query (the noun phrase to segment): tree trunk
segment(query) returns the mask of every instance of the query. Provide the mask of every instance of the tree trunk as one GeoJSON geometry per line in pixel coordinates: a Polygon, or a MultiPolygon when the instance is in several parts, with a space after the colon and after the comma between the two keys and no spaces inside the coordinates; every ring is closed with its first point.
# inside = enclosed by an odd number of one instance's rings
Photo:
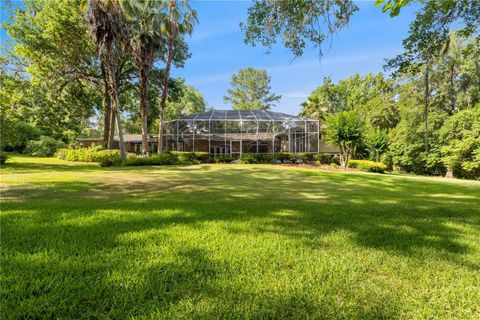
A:
{"type": "MultiPolygon", "coordinates": [[[[108,143],[107,148],[110,149],[114,149],[114,145],[115,127],[115,115],[112,111],[112,109],[111,108],[109,116],[110,126],[110,130],[108,138],[108,143]]],[[[111,97],[109,97],[110,101],[111,104],[111,97]]]]}
{"type": "Polygon", "coordinates": [[[116,119],[119,138],[119,144],[121,156],[122,159],[126,159],[126,153],[124,141],[123,136],[123,130],[121,122],[121,117],[119,109],[119,105],[118,96],[116,92],[115,90],[113,100],[114,101],[113,106],[114,104],[113,111],[114,115],[115,113],[115,119],[116,119]]]}
{"type": "Polygon", "coordinates": [[[148,69],[142,66],[141,70],[140,81],[140,111],[142,127],[142,154],[148,156],[150,153],[149,147],[148,124],[148,69]]]}
{"type": "Polygon", "coordinates": [[[164,77],[162,81],[162,94],[160,108],[160,116],[159,131],[158,150],[158,154],[164,153],[164,146],[163,142],[164,134],[164,117],[166,104],[168,85],[168,81],[170,74],[171,63],[173,59],[173,52],[174,38],[170,37],[168,40],[168,53],[165,70],[164,77]]]}
{"type": "Polygon", "coordinates": [[[428,132],[428,116],[429,96],[429,63],[428,61],[425,65],[425,79],[424,77],[425,85],[424,108],[424,117],[425,125],[424,142],[425,152],[429,153],[428,132]]]}
{"type": "Polygon", "coordinates": [[[102,76],[104,83],[104,96],[103,100],[104,110],[104,126],[103,139],[102,143],[104,148],[108,148],[109,146],[110,122],[111,124],[111,101],[108,89],[108,81],[105,70],[104,64],[102,62],[101,66],[102,76]]]}
{"type": "Polygon", "coordinates": [[[126,154],[124,141],[123,136],[123,130],[121,122],[120,107],[118,96],[117,88],[118,80],[114,71],[113,63],[110,63],[107,69],[109,79],[110,91],[110,95],[112,102],[112,114],[115,118],[117,124],[117,128],[119,137],[119,146],[122,159],[126,159],[126,154]]]}

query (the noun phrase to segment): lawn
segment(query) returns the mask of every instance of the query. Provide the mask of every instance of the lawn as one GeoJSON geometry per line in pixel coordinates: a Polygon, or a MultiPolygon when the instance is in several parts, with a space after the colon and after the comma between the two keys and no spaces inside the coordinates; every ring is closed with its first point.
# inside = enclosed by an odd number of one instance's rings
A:
{"type": "Polygon", "coordinates": [[[163,318],[167,319],[222,318],[369,319],[373,318],[432,319],[478,319],[480,315],[480,182],[408,176],[344,172],[323,172],[319,170],[267,165],[210,165],[161,167],[101,168],[96,164],[72,163],[59,160],[13,157],[1,170],[1,313],[3,318],[111,318],[163,318]]]}

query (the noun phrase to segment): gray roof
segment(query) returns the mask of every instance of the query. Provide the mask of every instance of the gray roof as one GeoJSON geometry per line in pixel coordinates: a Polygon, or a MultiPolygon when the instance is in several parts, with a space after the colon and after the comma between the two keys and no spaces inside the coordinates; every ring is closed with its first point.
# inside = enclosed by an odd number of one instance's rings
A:
{"type": "Polygon", "coordinates": [[[253,120],[251,121],[259,120],[266,121],[264,120],[286,121],[284,120],[293,121],[299,121],[310,120],[300,116],[287,114],[278,112],[259,110],[209,110],[211,111],[202,112],[189,115],[181,116],[178,120],[253,120]]]}

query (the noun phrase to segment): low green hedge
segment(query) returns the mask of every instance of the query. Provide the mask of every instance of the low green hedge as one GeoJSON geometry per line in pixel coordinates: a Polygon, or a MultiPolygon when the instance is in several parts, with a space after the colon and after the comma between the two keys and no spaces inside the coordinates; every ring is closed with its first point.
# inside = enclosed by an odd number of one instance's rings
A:
{"type": "Polygon", "coordinates": [[[189,152],[175,151],[171,151],[170,153],[176,156],[181,163],[189,164],[200,163],[205,163],[209,162],[210,158],[210,154],[207,152],[189,152]]]}
{"type": "Polygon", "coordinates": [[[0,164],[4,164],[7,160],[8,159],[8,155],[4,152],[0,152],[0,164]]]}
{"type": "Polygon", "coordinates": [[[187,165],[203,163],[207,162],[209,159],[209,154],[205,152],[169,152],[157,155],[153,155],[148,157],[130,157],[125,160],[123,160],[117,155],[110,157],[105,158],[100,161],[100,166],[104,167],[117,166],[150,166],[173,165],[187,165]]]}
{"type": "Polygon", "coordinates": [[[268,163],[272,162],[272,158],[273,159],[271,154],[265,154],[247,153],[243,153],[240,157],[240,162],[246,164],[268,163]]]}
{"type": "Polygon", "coordinates": [[[95,162],[100,162],[105,159],[112,158],[116,158],[116,157],[120,158],[120,150],[104,150],[99,147],[93,147],[91,148],[65,149],[59,149],[56,154],[59,159],[70,161],[95,162]]]}
{"type": "Polygon", "coordinates": [[[144,157],[130,158],[125,160],[122,165],[125,166],[155,166],[163,165],[186,164],[192,164],[190,163],[185,163],[187,157],[185,156],[176,155],[171,153],[165,153],[161,154],[148,157],[144,157]],[[182,160],[178,159],[182,157],[182,160]]]}
{"type": "Polygon", "coordinates": [[[355,168],[363,171],[380,173],[384,173],[387,169],[387,167],[385,164],[368,160],[350,160],[347,166],[350,168],[355,168]]]}
{"type": "Polygon", "coordinates": [[[214,163],[230,163],[235,160],[234,159],[233,157],[225,155],[226,156],[218,156],[211,158],[211,161],[214,163]]]}
{"type": "Polygon", "coordinates": [[[333,160],[334,156],[332,154],[326,153],[322,153],[318,154],[315,154],[313,157],[315,161],[319,164],[331,164],[333,160]]]}
{"type": "Polygon", "coordinates": [[[314,161],[314,156],[317,154],[311,153],[303,152],[301,153],[293,154],[294,158],[297,160],[301,160],[304,162],[310,162],[314,161]]]}

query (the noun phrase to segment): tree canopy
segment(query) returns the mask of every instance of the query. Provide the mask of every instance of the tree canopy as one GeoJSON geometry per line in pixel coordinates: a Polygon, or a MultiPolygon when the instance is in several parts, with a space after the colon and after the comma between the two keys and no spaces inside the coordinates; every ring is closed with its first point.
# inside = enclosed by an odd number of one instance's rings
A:
{"type": "Polygon", "coordinates": [[[228,90],[228,95],[224,96],[224,101],[231,103],[234,110],[255,110],[253,109],[265,110],[269,109],[282,98],[282,97],[271,92],[270,78],[265,70],[250,68],[245,69],[241,69],[238,73],[232,76],[231,84],[232,88],[228,90]]]}

